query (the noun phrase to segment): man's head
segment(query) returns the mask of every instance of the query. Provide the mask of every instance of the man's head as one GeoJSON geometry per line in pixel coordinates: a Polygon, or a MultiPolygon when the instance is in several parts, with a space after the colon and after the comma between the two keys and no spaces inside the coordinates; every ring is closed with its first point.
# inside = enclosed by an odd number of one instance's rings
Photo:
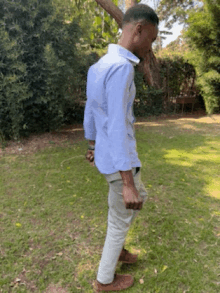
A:
{"type": "Polygon", "coordinates": [[[153,41],[157,38],[159,20],[157,15],[154,10],[147,5],[142,4],[138,4],[128,9],[124,16],[123,21],[122,30],[123,28],[122,37],[119,44],[123,45],[133,52],[136,56],[142,59],[147,55],[145,54],[151,50],[153,41]]]}

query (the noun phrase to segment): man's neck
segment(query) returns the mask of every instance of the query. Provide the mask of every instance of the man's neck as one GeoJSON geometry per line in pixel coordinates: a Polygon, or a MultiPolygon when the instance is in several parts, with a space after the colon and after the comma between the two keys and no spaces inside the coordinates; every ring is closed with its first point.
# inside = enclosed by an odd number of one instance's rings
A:
{"type": "Polygon", "coordinates": [[[124,48],[131,52],[132,54],[133,52],[133,46],[130,40],[127,38],[122,34],[122,35],[118,43],[118,45],[119,45],[124,48]]]}

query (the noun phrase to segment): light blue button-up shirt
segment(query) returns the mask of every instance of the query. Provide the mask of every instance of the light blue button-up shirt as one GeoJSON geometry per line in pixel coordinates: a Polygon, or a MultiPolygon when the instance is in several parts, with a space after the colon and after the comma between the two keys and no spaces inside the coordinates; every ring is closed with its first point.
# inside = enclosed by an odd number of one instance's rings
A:
{"type": "Polygon", "coordinates": [[[120,171],[125,171],[130,170],[134,167],[141,167],[141,163],[137,156],[136,143],[134,127],[135,118],[133,112],[133,104],[136,92],[134,81],[134,68],[140,61],[136,56],[126,49],[117,44],[109,44],[108,53],[101,58],[98,62],[91,66],[88,72],[87,83],[87,100],[84,115],[84,124],[85,138],[89,140],[95,140],[95,164],[100,172],[104,174],[111,174],[120,171]]]}

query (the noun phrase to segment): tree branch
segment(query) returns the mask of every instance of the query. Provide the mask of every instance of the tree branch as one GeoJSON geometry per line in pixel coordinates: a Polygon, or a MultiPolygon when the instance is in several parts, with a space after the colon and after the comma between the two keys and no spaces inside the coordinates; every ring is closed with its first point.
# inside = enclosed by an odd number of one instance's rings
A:
{"type": "Polygon", "coordinates": [[[111,0],[110,0],[95,0],[101,7],[115,19],[120,29],[121,27],[122,29],[123,13],[111,0]]]}

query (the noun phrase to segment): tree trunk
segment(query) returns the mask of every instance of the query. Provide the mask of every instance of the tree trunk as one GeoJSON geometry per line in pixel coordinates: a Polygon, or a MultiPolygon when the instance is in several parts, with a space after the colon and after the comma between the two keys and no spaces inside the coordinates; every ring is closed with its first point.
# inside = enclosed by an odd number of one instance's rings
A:
{"type": "MultiPolygon", "coordinates": [[[[160,88],[160,81],[159,66],[155,56],[153,52],[151,52],[146,54],[146,57],[139,67],[140,69],[143,73],[145,82],[149,85],[147,86],[152,86],[158,89],[160,88]]],[[[115,19],[120,29],[121,27],[122,29],[123,12],[110,0],[95,0],[101,7],[115,19]]],[[[136,0],[126,0],[126,8],[128,4],[132,6],[136,4],[136,0]]]]}

